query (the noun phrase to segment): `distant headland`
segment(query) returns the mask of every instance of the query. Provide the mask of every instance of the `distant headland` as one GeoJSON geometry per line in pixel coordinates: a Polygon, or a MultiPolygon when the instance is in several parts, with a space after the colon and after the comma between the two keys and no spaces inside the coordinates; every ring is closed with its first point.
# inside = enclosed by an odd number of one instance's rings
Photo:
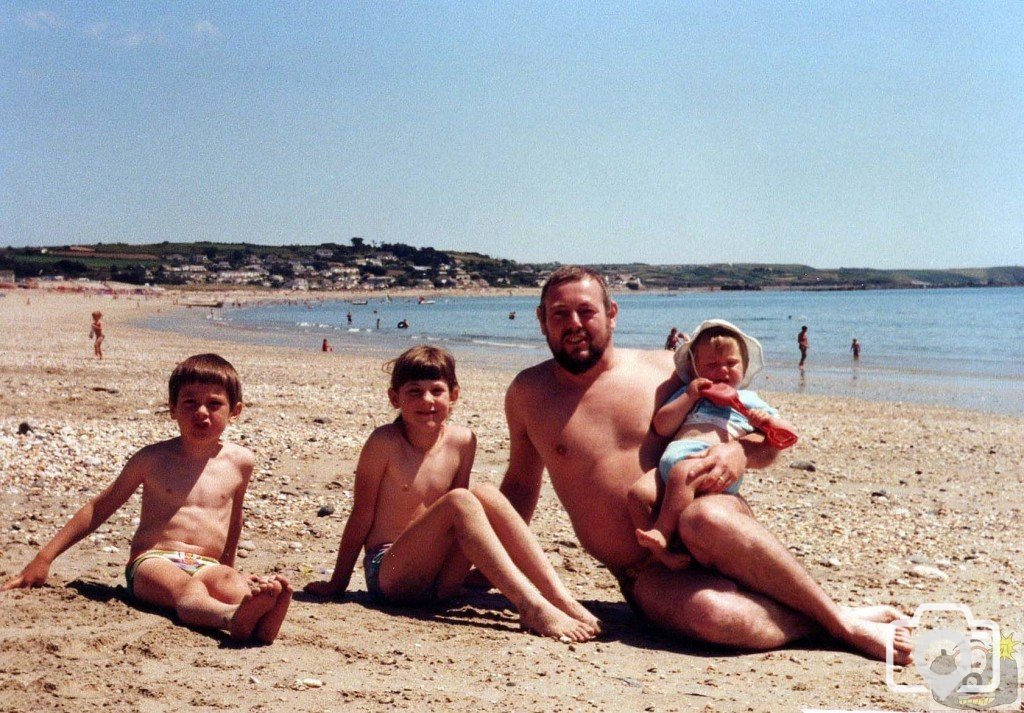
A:
{"type": "MultiPolygon", "coordinates": [[[[399,244],[369,243],[356,236],[347,244],[269,246],[244,243],[162,243],[135,245],[120,243],[50,247],[0,248],[0,286],[34,286],[47,281],[106,280],[129,284],[190,288],[264,288],[309,291],[327,290],[472,289],[537,287],[559,263],[523,263],[471,252],[446,251],[399,244]]],[[[935,270],[925,269],[886,270],[867,268],[821,269],[799,264],[728,263],[699,265],[590,264],[606,275],[613,288],[636,290],[760,290],[764,289],[833,290],[1024,286],[1024,266],[1008,266],[935,270]]]]}

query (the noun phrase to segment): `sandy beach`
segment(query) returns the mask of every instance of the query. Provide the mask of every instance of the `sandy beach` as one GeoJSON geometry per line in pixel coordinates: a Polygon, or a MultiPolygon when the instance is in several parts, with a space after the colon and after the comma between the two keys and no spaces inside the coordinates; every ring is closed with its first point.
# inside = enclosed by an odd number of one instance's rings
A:
{"type": "MultiPolygon", "coordinates": [[[[347,598],[334,603],[297,596],[278,640],[270,647],[239,647],[219,635],[185,629],[161,613],[137,610],[125,603],[122,573],[138,512],[138,495],[99,530],[56,561],[46,588],[0,594],[0,710],[222,710],[769,711],[838,708],[919,710],[930,706],[928,697],[894,693],[886,687],[885,665],[815,640],[770,653],[715,649],[674,640],[640,624],[623,601],[612,575],[579,547],[563,509],[546,483],[532,527],[571,591],[606,622],[606,635],[597,642],[571,646],[521,633],[514,610],[498,593],[470,594],[443,610],[381,608],[368,601],[360,565],[347,598]]],[[[234,363],[243,380],[246,409],[226,436],[254,450],[259,464],[247,497],[239,565],[248,571],[284,573],[298,589],[331,566],[351,500],[353,470],[362,442],[374,427],[392,419],[379,358],[266,347],[145,329],[137,325],[148,315],[178,311],[173,294],[147,299],[10,290],[0,300],[4,329],[0,339],[0,574],[6,582],[78,507],[113,479],[131,453],[150,442],[176,435],[166,409],[166,378],[175,364],[190,354],[215,350],[234,363]],[[104,312],[105,360],[94,360],[88,332],[92,309],[104,312]]],[[[892,604],[909,613],[924,602],[960,602],[1024,640],[1020,574],[1024,569],[1024,418],[904,404],[871,402],[764,391],[763,395],[797,426],[802,441],[769,469],[748,473],[743,489],[754,510],[841,605],[892,604]]],[[[474,480],[499,482],[508,451],[501,400],[513,372],[460,366],[462,397],[452,418],[474,429],[480,438],[474,480]]]]}

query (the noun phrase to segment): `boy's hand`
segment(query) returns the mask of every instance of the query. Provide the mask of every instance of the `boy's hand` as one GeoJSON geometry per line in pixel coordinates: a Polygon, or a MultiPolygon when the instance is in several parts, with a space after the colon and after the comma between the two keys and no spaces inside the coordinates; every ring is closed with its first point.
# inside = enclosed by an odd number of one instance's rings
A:
{"type": "Polygon", "coordinates": [[[42,586],[46,581],[48,577],[49,565],[38,561],[34,559],[24,568],[20,574],[7,582],[2,586],[2,591],[17,588],[29,588],[42,586]]]}
{"type": "Polygon", "coordinates": [[[711,386],[713,382],[705,378],[699,377],[692,380],[687,387],[687,394],[692,398],[696,399],[701,397],[700,391],[711,386]]]}
{"type": "Polygon", "coordinates": [[[340,586],[330,581],[315,581],[307,584],[304,588],[304,592],[317,596],[336,596],[344,593],[347,587],[340,586]]]}

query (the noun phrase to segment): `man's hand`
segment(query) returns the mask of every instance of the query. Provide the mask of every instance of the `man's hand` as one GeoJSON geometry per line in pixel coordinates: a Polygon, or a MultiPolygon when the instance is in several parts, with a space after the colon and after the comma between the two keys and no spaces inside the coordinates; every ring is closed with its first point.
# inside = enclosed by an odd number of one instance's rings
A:
{"type": "Polygon", "coordinates": [[[705,453],[687,457],[694,461],[689,478],[696,483],[696,492],[702,494],[723,492],[736,483],[743,474],[746,467],[746,459],[742,446],[736,441],[711,445],[705,453]]]}
{"type": "Polygon", "coordinates": [[[42,586],[48,578],[49,564],[33,559],[22,571],[19,575],[6,582],[1,589],[4,591],[17,588],[30,588],[42,586]]]}

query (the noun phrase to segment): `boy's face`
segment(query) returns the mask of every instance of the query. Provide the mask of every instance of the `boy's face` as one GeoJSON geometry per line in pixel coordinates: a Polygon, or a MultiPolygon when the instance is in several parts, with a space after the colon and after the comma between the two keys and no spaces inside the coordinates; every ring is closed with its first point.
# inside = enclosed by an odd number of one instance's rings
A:
{"type": "Polygon", "coordinates": [[[388,394],[392,405],[400,410],[403,423],[409,426],[433,429],[441,427],[450,415],[452,405],[457,401],[459,392],[458,387],[451,389],[444,380],[421,379],[404,383],[397,390],[389,389],[388,394]]]}
{"type": "Polygon", "coordinates": [[[694,365],[697,376],[708,379],[717,383],[725,383],[735,388],[742,381],[745,371],[741,349],[736,339],[728,338],[716,338],[710,341],[699,344],[694,350],[694,365]]]}
{"type": "Polygon", "coordinates": [[[188,440],[204,442],[218,440],[231,421],[241,413],[242,407],[241,401],[231,407],[226,389],[220,385],[201,383],[186,383],[181,386],[176,404],[170,404],[170,413],[178,424],[182,437],[188,440]]]}

